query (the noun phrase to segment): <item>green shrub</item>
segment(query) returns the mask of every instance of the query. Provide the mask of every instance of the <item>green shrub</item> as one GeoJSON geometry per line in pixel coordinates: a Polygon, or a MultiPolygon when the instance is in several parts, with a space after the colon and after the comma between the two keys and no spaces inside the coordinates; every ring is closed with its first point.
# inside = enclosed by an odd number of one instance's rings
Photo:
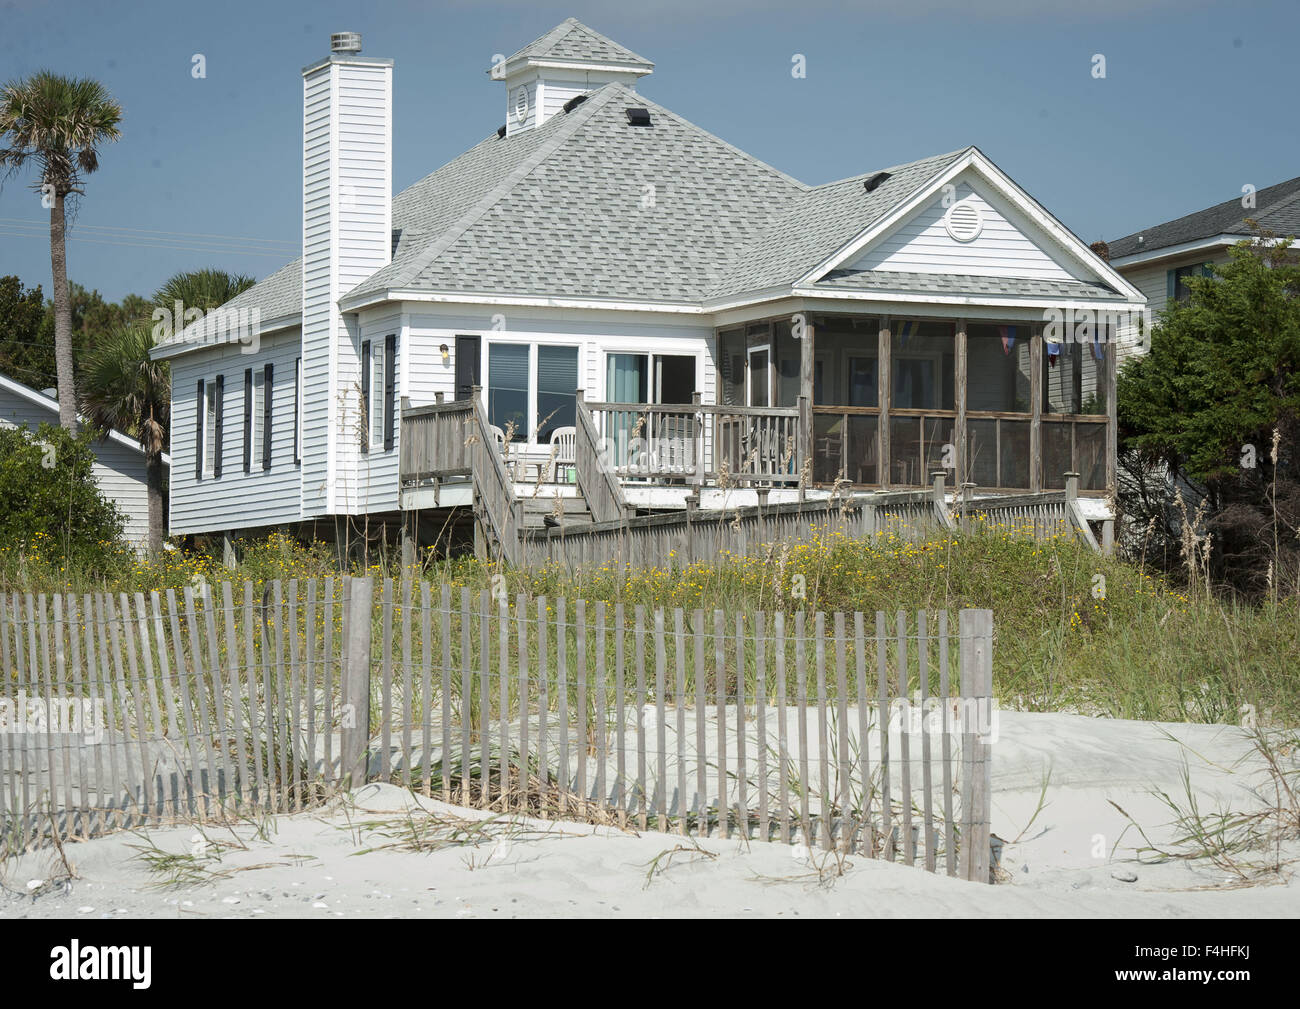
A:
{"type": "Polygon", "coordinates": [[[61,428],[43,423],[34,436],[25,428],[0,428],[0,551],[45,565],[57,560],[61,565],[100,571],[125,548],[122,542],[123,518],[116,506],[103,496],[93,476],[94,452],[89,431],[74,437],[61,428]]]}

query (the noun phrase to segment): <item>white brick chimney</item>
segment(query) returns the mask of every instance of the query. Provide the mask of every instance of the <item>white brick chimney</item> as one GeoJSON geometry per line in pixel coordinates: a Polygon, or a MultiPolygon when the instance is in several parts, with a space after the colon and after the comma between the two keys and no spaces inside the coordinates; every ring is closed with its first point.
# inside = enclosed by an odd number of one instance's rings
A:
{"type": "Polygon", "coordinates": [[[301,505],[304,519],[341,511],[335,478],[344,457],[351,460],[358,438],[346,436],[352,383],[339,378],[358,372],[358,348],[353,335],[355,316],[346,317],[338,310],[338,299],[391,260],[392,134],[392,60],[362,57],[360,34],[347,32],[332,34],[330,55],[303,68],[303,245],[302,350],[303,388],[301,505]]]}

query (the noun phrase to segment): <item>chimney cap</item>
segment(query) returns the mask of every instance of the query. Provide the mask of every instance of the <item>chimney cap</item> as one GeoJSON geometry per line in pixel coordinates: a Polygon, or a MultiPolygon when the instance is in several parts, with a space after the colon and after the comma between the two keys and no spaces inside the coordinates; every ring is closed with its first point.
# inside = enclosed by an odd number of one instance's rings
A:
{"type": "Polygon", "coordinates": [[[335,32],[330,35],[330,48],[332,53],[360,53],[362,46],[361,34],[357,32],[335,32]]]}

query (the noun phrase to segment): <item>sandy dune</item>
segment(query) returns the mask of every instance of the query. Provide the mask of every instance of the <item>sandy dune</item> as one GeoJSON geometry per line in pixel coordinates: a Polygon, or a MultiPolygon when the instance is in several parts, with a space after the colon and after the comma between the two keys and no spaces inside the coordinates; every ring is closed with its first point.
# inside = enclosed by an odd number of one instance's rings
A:
{"type": "MultiPolygon", "coordinates": [[[[247,917],[870,916],[1292,917],[1300,914],[1300,884],[1224,888],[1225,873],[1204,863],[1141,864],[1133,860],[1140,838],[1113,804],[1123,807],[1158,843],[1167,837],[1168,812],[1150,792],[1155,788],[1181,798],[1185,766],[1203,808],[1257,809],[1261,770],[1242,731],[1233,727],[1147,724],[1068,715],[1004,713],[994,753],[993,829],[1009,842],[1003,856],[1006,882],[984,887],[854,855],[841,865],[836,858],[775,843],[683,839],[676,836],[516,818],[507,820],[418,798],[395,786],[373,784],[323,810],[271,819],[264,840],[250,824],[234,828],[246,850],[225,849],[204,863],[205,878],[165,890],[137,855],[143,837],[125,833],[67,847],[78,876],[68,886],[53,885],[58,863],[48,850],[4,863],[0,915],[7,917],[247,917]],[[484,822],[481,837],[429,853],[383,848],[407,821],[433,816],[445,822],[484,822]],[[1043,782],[1050,770],[1045,806],[1033,821],[1043,782]]],[[[195,827],[150,830],[150,842],[166,852],[183,853],[203,848],[195,827]]],[[[210,826],[204,832],[216,843],[232,834],[210,826]]],[[[1292,845],[1282,856],[1300,857],[1300,845],[1292,845]]]]}

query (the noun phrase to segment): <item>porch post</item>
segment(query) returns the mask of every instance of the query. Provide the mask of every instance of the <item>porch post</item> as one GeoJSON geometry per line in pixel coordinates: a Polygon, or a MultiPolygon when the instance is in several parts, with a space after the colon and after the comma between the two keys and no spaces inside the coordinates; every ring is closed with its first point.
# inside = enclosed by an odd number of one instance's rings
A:
{"type": "Polygon", "coordinates": [[[1042,402],[1042,368],[1043,336],[1041,327],[1034,325],[1031,329],[1030,358],[1031,379],[1030,388],[1031,410],[1030,445],[1030,488],[1034,493],[1042,490],[1042,441],[1041,424],[1042,402]]]}
{"type": "Polygon", "coordinates": [[[811,316],[805,315],[805,326],[800,348],[800,380],[798,434],[800,442],[799,475],[799,490],[800,500],[804,499],[807,483],[811,483],[812,463],[814,446],[813,435],[812,407],[814,403],[815,335],[811,316]],[[804,465],[808,467],[808,478],[805,482],[804,465]]]}
{"type": "Polygon", "coordinates": [[[955,336],[955,394],[956,428],[955,435],[956,469],[953,475],[953,485],[955,489],[969,477],[967,466],[967,421],[966,416],[968,405],[968,359],[967,320],[963,318],[957,321],[955,336]]]}
{"type": "Polygon", "coordinates": [[[878,383],[880,462],[879,470],[881,489],[888,489],[891,484],[890,475],[891,454],[889,412],[892,385],[891,378],[891,342],[890,317],[882,316],[880,321],[878,335],[878,360],[879,364],[878,383]]]}
{"type": "Polygon", "coordinates": [[[1117,458],[1118,444],[1117,421],[1117,344],[1111,339],[1105,344],[1104,379],[1104,388],[1106,399],[1107,423],[1106,450],[1106,492],[1113,498],[1117,493],[1117,458]]]}

